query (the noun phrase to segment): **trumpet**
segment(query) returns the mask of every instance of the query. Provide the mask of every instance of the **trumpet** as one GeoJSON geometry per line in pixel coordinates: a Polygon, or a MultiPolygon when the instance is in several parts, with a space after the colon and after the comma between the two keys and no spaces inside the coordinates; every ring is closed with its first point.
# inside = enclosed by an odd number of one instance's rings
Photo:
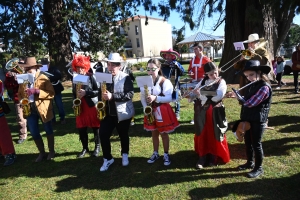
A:
{"type": "Polygon", "coordinates": [[[23,113],[23,117],[25,118],[29,116],[31,114],[30,105],[29,106],[30,101],[29,101],[27,93],[24,91],[28,88],[28,84],[31,83],[27,80],[24,80],[23,84],[22,82],[23,91],[25,95],[25,97],[24,98],[20,100],[20,104],[22,107],[23,113]]]}
{"type": "Polygon", "coordinates": [[[18,65],[19,61],[19,59],[18,58],[14,58],[10,60],[6,63],[5,69],[6,67],[6,70],[10,71],[14,70],[20,74],[23,74],[24,72],[24,70],[18,65]]]}
{"type": "MultiPolygon", "coordinates": [[[[104,99],[103,101],[99,101],[96,106],[98,115],[98,118],[100,121],[104,119],[106,115],[105,106],[106,102],[104,99]]],[[[101,90],[102,94],[106,92],[106,83],[104,80],[101,85],[101,90]]]]}
{"type": "Polygon", "coordinates": [[[216,78],[213,82],[205,84],[206,85],[201,86],[202,81],[199,82],[192,91],[184,93],[182,96],[184,98],[185,98],[192,95],[194,92],[195,91],[199,89],[200,90],[205,87],[211,86],[212,85],[219,81],[222,77],[220,76],[216,78]]]}
{"type": "Polygon", "coordinates": [[[78,94],[79,90],[80,91],[82,83],[81,85],[81,83],[77,83],[76,86],[76,90],[77,98],[73,100],[73,104],[74,114],[75,116],[79,116],[81,113],[81,106],[80,108],[81,104],[81,99],[79,99],[78,94]]]}
{"type": "MultiPolygon", "coordinates": [[[[144,113],[147,117],[147,121],[150,123],[148,124],[153,124],[153,123],[155,119],[154,114],[153,116],[153,111],[152,107],[148,104],[145,108],[144,111],[144,113]]],[[[146,101],[147,103],[147,98],[149,95],[148,90],[148,86],[146,85],[144,85],[145,95],[146,101]]]]}

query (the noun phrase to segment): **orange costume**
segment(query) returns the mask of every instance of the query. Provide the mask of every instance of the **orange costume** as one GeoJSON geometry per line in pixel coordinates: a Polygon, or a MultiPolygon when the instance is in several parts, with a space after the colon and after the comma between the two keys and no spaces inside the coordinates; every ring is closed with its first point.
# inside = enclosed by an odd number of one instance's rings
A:
{"type": "Polygon", "coordinates": [[[189,65],[188,72],[188,73],[192,74],[194,74],[190,76],[196,81],[203,78],[205,73],[204,70],[203,66],[208,62],[210,62],[210,59],[207,57],[203,55],[202,54],[201,58],[200,58],[196,56],[191,60],[189,65]]]}

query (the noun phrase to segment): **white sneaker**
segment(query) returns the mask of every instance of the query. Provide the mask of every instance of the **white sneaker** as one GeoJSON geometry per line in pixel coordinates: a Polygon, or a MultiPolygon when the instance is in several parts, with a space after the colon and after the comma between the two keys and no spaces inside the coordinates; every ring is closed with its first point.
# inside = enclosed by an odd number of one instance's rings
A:
{"type": "Polygon", "coordinates": [[[123,166],[127,166],[129,164],[128,155],[129,154],[123,153],[122,156],[122,164],[123,166]]]}
{"type": "Polygon", "coordinates": [[[274,89],[278,90],[282,88],[281,87],[277,87],[274,89]]]}
{"type": "Polygon", "coordinates": [[[194,124],[194,120],[191,120],[190,124],[194,124]]]}
{"type": "Polygon", "coordinates": [[[150,158],[149,158],[147,162],[151,164],[152,163],[154,163],[158,158],[159,160],[159,154],[155,152],[154,152],[150,158]]]}
{"type": "Polygon", "coordinates": [[[109,167],[114,161],[113,157],[112,159],[108,160],[107,159],[103,159],[104,161],[104,162],[101,168],[100,167],[100,171],[104,171],[108,170],[109,167]]]}
{"type": "Polygon", "coordinates": [[[164,156],[163,161],[164,159],[164,165],[167,166],[171,164],[170,157],[169,159],[169,154],[166,154],[165,152],[164,156]]]}

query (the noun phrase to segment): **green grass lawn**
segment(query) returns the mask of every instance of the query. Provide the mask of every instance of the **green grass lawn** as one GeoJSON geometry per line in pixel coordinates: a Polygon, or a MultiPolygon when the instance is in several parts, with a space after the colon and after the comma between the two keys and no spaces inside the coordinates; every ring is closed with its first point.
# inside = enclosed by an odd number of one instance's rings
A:
{"type": "MultiPolygon", "coordinates": [[[[174,132],[170,134],[170,151],[172,164],[164,167],[162,157],[153,164],[148,164],[147,160],[152,153],[151,133],[143,130],[142,117],[142,106],[139,100],[139,88],[135,89],[134,103],[136,110],[136,125],[130,128],[130,163],[128,167],[121,167],[120,143],[116,133],[112,137],[112,153],[116,162],[105,172],[98,171],[102,164],[102,156],[96,158],[88,156],[81,159],[76,158],[77,153],[81,150],[81,146],[75,125],[75,120],[72,109],[72,100],[70,88],[64,91],[63,98],[67,114],[67,125],[54,124],[56,148],[56,157],[54,161],[44,161],[40,163],[34,163],[38,152],[30,135],[22,145],[15,145],[18,156],[14,165],[8,167],[0,166],[0,199],[149,199],[295,199],[299,199],[300,191],[300,123],[300,95],[293,94],[292,78],[284,77],[288,85],[279,90],[274,91],[273,101],[269,117],[269,124],[274,130],[266,129],[263,139],[263,145],[265,157],[263,164],[265,173],[262,177],[255,179],[246,178],[245,172],[237,171],[236,167],[245,162],[244,144],[236,141],[231,131],[227,130],[227,138],[231,157],[231,161],[225,165],[205,168],[201,170],[196,170],[195,165],[197,161],[197,156],[193,150],[193,125],[189,124],[193,114],[193,104],[189,104],[186,99],[181,101],[181,126],[174,132]]],[[[239,118],[240,107],[235,99],[224,99],[228,122],[233,122],[239,118]]],[[[12,132],[14,143],[18,138],[14,112],[6,116],[12,132]]],[[[90,149],[94,149],[92,129],[90,130],[90,149]]],[[[238,89],[238,85],[228,85],[228,91],[233,87],[238,89]]],[[[45,132],[41,133],[46,144],[45,132]]],[[[160,154],[162,154],[162,146],[160,146],[160,154]]],[[[146,73],[134,73],[140,75],[146,73]]]]}

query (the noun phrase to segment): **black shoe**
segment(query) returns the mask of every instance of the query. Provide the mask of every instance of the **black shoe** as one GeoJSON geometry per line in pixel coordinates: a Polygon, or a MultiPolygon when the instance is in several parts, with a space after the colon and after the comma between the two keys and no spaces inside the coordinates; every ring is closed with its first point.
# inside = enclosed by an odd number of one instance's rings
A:
{"type": "Polygon", "coordinates": [[[253,169],[254,167],[254,163],[248,163],[248,162],[242,165],[239,165],[238,168],[238,170],[240,170],[253,169]]]}
{"type": "Polygon", "coordinates": [[[13,164],[15,160],[16,156],[15,154],[8,154],[6,155],[5,156],[5,161],[4,166],[8,166],[13,164]]]}
{"type": "Polygon", "coordinates": [[[19,139],[17,142],[17,144],[21,144],[26,140],[24,139],[19,139]]]}
{"type": "Polygon", "coordinates": [[[85,156],[85,154],[90,150],[86,149],[83,149],[77,156],[77,158],[81,158],[85,156]]]}
{"type": "Polygon", "coordinates": [[[257,168],[259,169],[253,169],[251,172],[247,173],[247,177],[250,178],[255,178],[263,174],[264,171],[263,171],[262,167],[257,168]]]}
{"type": "Polygon", "coordinates": [[[294,94],[299,94],[299,93],[298,89],[297,91],[294,91],[294,94]]]}
{"type": "Polygon", "coordinates": [[[96,145],[94,150],[92,156],[97,157],[99,156],[100,150],[100,145],[98,145],[100,144],[96,145]]]}

